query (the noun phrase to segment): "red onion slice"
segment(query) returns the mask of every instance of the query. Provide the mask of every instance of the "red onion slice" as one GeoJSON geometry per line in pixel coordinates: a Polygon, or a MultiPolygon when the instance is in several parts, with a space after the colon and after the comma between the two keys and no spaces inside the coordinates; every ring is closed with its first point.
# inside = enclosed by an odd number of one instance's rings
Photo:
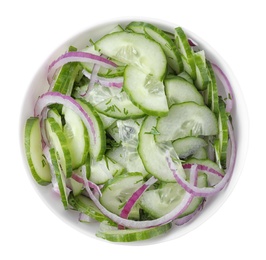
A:
{"type": "Polygon", "coordinates": [[[124,206],[120,214],[120,218],[121,217],[126,219],[130,213],[131,210],[141,196],[150,186],[154,184],[157,180],[153,175],[149,180],[144,183],[137,191],[135,191],[124,206]]]}
{"type": "Polygon", "coordinates": [[[191,47],[197,47],[198,46],[197,42],[195,42],[192,38],[188,38],[188,42],[191,47]]]}
{"type": "Polygon", "coordinates": [[[94,85],[94,84],[98,82],[97,77],[98,72],[100,68],[101,67],[97,64],[94,64],[91,75],[89,84],[88,85],[87,89],[84,94],[80,95],[84,97],[85,97],[89,94],[92,89],[94,85]]]}
{"type": "Polygon", "coordinates": [[[80,212],[79,215],[79,221],[85,223],[93,223],[97,222],[96,220],[89,216],[84,213],[80,212]]]}
{"type": "MultiPolygon", "coordinates": [[[[96,82],[105,87],[109,87],[122,88],[123,86],[123,77],[107,78],[102,77],[98,76],[97,75],[97,80],[96,82]]],[[[90,79],[92,78],[92,74],[88,72],[85,70],[82,71],[82,72],[86,77],[90,79]]]]}
{"type": "MultiPolygon", "coordinates": [[[[197,164],[197,169],[208,173],[208,174],[212,174],[218,177],[223,178],[224,176],[224,175],[212,168],[208,167],[205,165],[197,164]]],[[[182,165],[184,169],[191,169],[191,168],[193,164],[189,163],[185,163],[182,165]]]]}
{"type": "Polygon", "coordinates": [[[178,172],[173,161],[170,156],[166,156],[166,160],[170,169],[172,172],[176,180],[186,191],[194,196],[207,197],[212,196],[216,194],[223,189],[230,179],[232,175],[235,163],[236,157],[236,144],[232,127],[231,123],[228,119],[228,124],[229,134],[231,142],[231,156],[228,168],[227,169],[226,173],[222,180],[217,184],[212,187],[206,187],[200,188],[193,185],[185,180],[178,172]]]}
{"type": "Polygon", "coordinates": [[[72,109],[76,114],[80,116],[80,117],[87,129],[89,134],[91,133],[92,137],[92,142],[93,140],[95,146],[96,142],[96,135],[94,125],[91,119],[81,106],[76,100],[69,96],[62,94],[58,92],[46,92],[46,93],[40,96],[37,101],[34,110],[34,115],[36,116],[40,116],[43,110],[43,109],[52,104],[60,104],[65,106],[68,108],[72,109]]]}
{"type": "MultiPolygon", "coordinates": [[[[87,181],[87,185],[95,191],[101,196],[102,196],[102,194],[99,186],[92,182],[88,180],[87,181]]],[[[76,181],[83,184],[84,186],[85,184],[84,179],[80,176],[77,174],[73,173],[71,177],[76,181]]]]}
{"type": "Polygon", "coordinates": [[[113,62],[99,55],[97,55],[90,53],[78,51],[74,52],[68,52],[62,55],[51,63],[48,68],[48,73],[47,77],[49,84],[52,82],[52,78],[56,70],[65,64],[71,62],[77,62],[92,63],[97,64],[106,68],[110,68],[111,69],[117,67],[117,65],[113,62]]]}

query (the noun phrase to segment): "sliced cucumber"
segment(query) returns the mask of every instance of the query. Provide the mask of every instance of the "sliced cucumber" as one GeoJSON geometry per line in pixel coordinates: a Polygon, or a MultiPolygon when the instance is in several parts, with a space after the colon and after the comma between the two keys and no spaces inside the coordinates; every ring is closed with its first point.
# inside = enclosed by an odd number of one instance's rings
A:
{"type": "MultiPolygon", "coordinates": [[[[124,205],[136,190],[140,188],[143,183],[143,178],[141,173],[134,172],[136,173],[128,173],[117,176],[107,182],[102,190],[102,195],[100,199],[101,204],[110,211],[118,215],[120,215],[124,205]]],[[[135,204],[132,209],[129,215],[129,219],[139,219],[139,205],[135,204]]]]}
{"type": "Polygon", "coordinates": [[[184,69],[191,77],[194,81],[196,78],[196,66],[194,58],[194,52],[190,45],[189,44],[187,37],[185,33],[181,27],[177,27],[176,29],[175,27],[175,42],[180,53],[181,53],[184,67],[184,69]]]}
{"type": "MultiPolygon", "coordinates": [[[[122,66],[117,66],[117,67],[113,69],[109,69],[102,67],[101,66],[97,74],[98,76],[107,78],[111,78],[123,76],[124,71],[125,67],[124,65],[120,65],[122,66]]],[[[100,52],[95,49],[95,45],[91,45],[82,50],[85,52],[91,53],[96,55],[100,55],[100,52]]],[[[94,65],[93,63],[81,63],[82,67],[87,71],[91,73],[93,73],[92,72],[94,65]]]]}
{"type": "Polygon", "coordinates": [[[91,160],[91,167],[89,180],[97,184],[102,184],[113,178],[113,177],[122,173],[124,169],[125,168],[115,161],[105,156],[104,156],[102,160],[98,161],[91,160]]]}
{"type": "Polygon", "coordinates": [[[49,151],[51,159],[51,162],[53,166],[54,172],[58,186],[62,203],[65,209],[67,210],[68,208],[68,201],[67,197],[68,197],[67,193],[66,180],[65,173],[62,171],[61,166],[59,163],[59,161],[61,161],[60,157],[57,155],[57,151],[53,148],[52,147],[49,151]]]}
{"type": "Polygon", "coordinates": [[[111,149],[106,152],[106,156],[112,160],[113,160],[117,162],[125,168],[127,167],[126,160],[125,161],[125,156],[124,147],[123,149],[122,145],[117,146],[111,148],[111,149]]]}
{"type": "Polygon", "coordinates": [[[121,92],[115,96],[109,98],[99,103],[95,106],[95,108],[98,112],[110,117],[117,119],[118,119],[139,118],[145,116],[144,112],[132,103],[128,96],[125,92],[121,92]]]}
{"type": "Polygon", "coordinates": [[[119,138],[123,147],[123,158],[126,166],[124,167],[126,168],[128,172],[132,172],[136,171],[142,173],[143,177],[144,177],[149,174],[148,173],[145,169],[145,168],[140,157],[137,149],[139,140],[138,141],[138,136],[143,119],[135,120],[131,120],[133,119],[129,120],[119,120],[117,121],[118,131],[119,138]]]}
{"type": "MultiPolygon", "coordinates": [[[[146,191],[142,196],[140,200],[140,206],[154,218],[158,218],[163,216],[172,211],[182,201],[185,194],[185,190],[177,183],[163,183],[159,188],[146,191]]],[[[202,202],[203,198],[199,197],[195,197],[189,206],[181,216],[187,215],[195,211],[201,202],[202,202]]],[[[207,187],[207,176],[202,174],[198,176],[198,182],[197,187],[207,187]]]]}
{"type": "Polygon", "coordinates": [[[142,209],[143,209],[155,218],[158,218],[168,213],[172,210],[182,201],[185,194],[185,191],[179,184],[175,183],[165,183],[160,187],[156,189],[152,189],[145,192],[140,199],[140,205],[142,209]]]}
{"type": "Polygon", "coordinates": [[[184,159],[192,155],[192,156],[197,153],[198,150],[208,145],[206,141],[203,139],[202,138],[189,136],[189,137],[182,138],[178,139],[173,142],[173,146],[179,158],[184,159]]]}
{"type": "Polygon", "coordinates": [[[229,137],[227,124],[228,120],[228,116],[226,112],[226,109],[224,101],[220,98],[219,101],[219,107],[218,122],[219,132],[218,136],[219,140],[219,160],[223,168],[226,168],[227,148],[228,148],[228,139],[229,137]]]}
{"type": "Polygon", "coordinates": [[[168,108],[167,100],[165,95],[163,82],[159,81],[154,77],[143,72],[136,67],[132,66],[128,66],[125,70],[124,77],[124,84],[123,88],[129,96],[133,103],[148,115],[163,116],[167,115],[169,109],[168,108]]]}
{"type": "Polygon", "coordinates": [[[203,50],[195,53],[194,54],[194,59],[196,67],[196,76],[195,85],[197,88],[197,89],[201,91],[206,89],[210,81],[210,79],[208,75],[208,69],[206,65],[205,53],[203,50]]]}
{"type": "Polygon", "coordinates": [[[154,41],[148,38],[141,34],[123,31],[124,32],[118,32],[106,35],[94,44],[97,50],[107,56],[117,60],[128,65],[135,66],[146,74],[152,74],[156,79],[161,80],[165,77],[167,61],[165,55],[160,45],[154,41]]]}
{"type": "Polygon", "coordinates": [[[170,223],[163,225],[155,227],[144,229],[126,229],[122,230],[105,222],[101,222],[100,227],[100,228],[96,234],[96,236],[113,242],[130,242],[143,240],[150,239],[154,237],[158,236],[166,232],[171,228],[172,224],[170,223]]]}
{"type": "Polygon", "coordinates": [[[157,125],[157,129],[160,134],[156,136],[156,141],[161,142],[174,140],[188,136],[197,136],[204,135],[202,136],[216,135],[218,132],[218,127],[217,120],[213,112],[206,106],[201,106],[193,102],[185,102],[187,103],[178,104],[171,106],[168,116],[166,117],[159,118],[157,125]]]}
{"type": "Polygon", "coordinates": [[[209,82],[207,91],[208,93],[207,104],[216,115],[218,115],[219,111],[219,103],[218,92],[218,88],[216,78],[211,64],[208,60],[206,63],[211,81],[209,82]]]}
{"type": "Polygon", "coordinates": [[[48,185],[51,181],[51,177],[50,168],[45,157],[43,156],[42,149],[41,133],[40,124],[39,118],[35,117],[31,117],[27,119],[24,130],[24,145],[27,161],[32,175],[38,184],[43,185],[48,185]]]}
{"type": "MultiPolygon", "coordinates": [[[[102,102],[106,102],[111,98],[116,96],[120,94],[121,90],[121,89],[118,88],[108,87],[101,86],[100,84],[94,84],[94,85],[88,96],[86,96],[86,100],[94,106],[102,102]]],[[[79,95],[79,98],[83,98],[83,97],[79,95]]]]}
{"type": "Polygon", "coordinates": [[[48,110],[47,117],[53,117],[59,125],[61,128],[62,126],[62,118],[60,114],[56,108],[52,108],[48,110]]]}
{"type": "Polygon", "coordinates": [[[173,76],[166,78],[164,82],[165,84],[165,90],[168,103],[169,107],[174,104],[182,103],[190,101],[192,101],[200,105],[204,105],[204,101],[202,96],[198,91],[195,86],[179,76],[173,76]]]}
{"type": "Polygon", "coordinates": [[[107,220],[109,219],[104,215],[101,212],[95,205],[93,201],[87,197],[83,195],[73,196],[75,195],[71,192],[69,195],[68,199],[69,203],[72,207],[78,211],[83,213],[87,215],[100,222],[107,220]]]}
{"type": "Polygon", "coordinates": [[[189,82],[189,83],[194,84],[193,81],[193,80],[187,72],[184,71],[179,74],[177,75],[180,77],[184,79],[189,82]]]}
{"type": "MultiPolygon", "coordinates": [[[[84,187],[83,183],[81,183],[77,181],[71,177],[66,180],[67,186],[68,187],[72,190],[74,196],[76,196],[82,193],[82,192],[84,188],[84,187]]],[[[82,176],[81,166],[79,169],[73,170],[73,174],[76,174],[80,176],[81,178],[82,176]]]]}
{"type": "Polygon", "coordinates": [[[207,149],[203,147],[200,148],[191,155],[191,158],[200,159],[206,159],[208,158],[207,149]]]}
{"type": "Polygon", "coordinates": [[[79,168],[80,166],[84,164],[84,163],[87,158],[89,150],[89,143],[88,132],[79,116],[72,110],[63,106],[62,112],[65,120],[64,129],[65,136],[67,140],[69,146],[69,150],[71,155],[72,168],[75,169],[79,168]]]}
{"type": "Polygon", "coordinates": [[[55,120],[54,118],[47,118],[45,121],[46,131],[48,139],[50,143],[51,147],[53,147],[58,154],[60,159],[60,163],[62,167],[63,171],[67,178],[71,177],[72,173],[72,168],[71,155],[69,149],[68,143],[64,133],[59,125],[55,120]]]}
{"type": "Polygon", "coordinates": [[[105,130],[109,128],[116,120],[115,118],[109,117],[103,114],[99,113],[98,114],[103,124],[103,126],[105,130]]]}
{"type": "Polygon", "coordinates": [[[89,133],[88,131],[90,144],[89,151],[90,155],[96,160],[101,160],[105,152],[106,144],[106,137],[102,121],[97,113],[94,109],[92,105],[84,100],[79,99],[75,99],[82,107],[86,112],[91,119],[94,126],[95,136],[95,138],[90,130],[89,133]]]}
{"type": "Polygon", "coordinates": [[[137,33],[142,33],[147,35],[153,39],[155,41],[160,44],[166,56],[167,60],[167,61],[170,66],[177,74],[183,71],[183,64],[180,53],[178,51],[176,46],[170,37],[163,31],[157,27],[149,23],[141,22],[132,22],[125,28],[131,30],[137,33]]]}
{"type": "MultiPolygon", "coordinates": [[[[170,149],[170,153],[174,151],[173,147],[169,145],[166,150],[161,147],[159,147],[155,140],[154,136],[156,124],[156,117],[148,116],[144,121],[141,128],[139,135],[139,143],[138,150],[140,157],[147,172],[153,175],[157,178],[162,181],[169,182],[176,182],[172,172],[169,167],[167,163],[166,156],[166,151],[170,149]]],[[[180,173],[185,175],[181,166],[179,168],[180,173]]]]}
{"type": "Polygon", "coordinates": [[[80,67],[79,63],[75,62],[70,62],[72,63],[68,63],[62,66],[57,76],[56,77],[53,88],[53,91],[59,92],[63,94],[70,95],[71,95],[73,89],[74,83],[75,80],[81,68],[80,67]]]}

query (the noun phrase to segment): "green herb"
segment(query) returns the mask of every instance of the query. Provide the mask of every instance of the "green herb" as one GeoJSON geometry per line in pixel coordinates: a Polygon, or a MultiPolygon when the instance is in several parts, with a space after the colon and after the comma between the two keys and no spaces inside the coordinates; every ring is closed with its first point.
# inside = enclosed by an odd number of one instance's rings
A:
{"type": "Polygon", "coordinates": [[[156,129],[157,128],[153,126],[150,132],[145,132],[145,134],[149,134],[158,135],[161,133],[156,129]]]}
{"type": "Polygon", "coordinates": [[[128,115],[128,111],[125,107],[123,111],[125,115],[128,115]]]}

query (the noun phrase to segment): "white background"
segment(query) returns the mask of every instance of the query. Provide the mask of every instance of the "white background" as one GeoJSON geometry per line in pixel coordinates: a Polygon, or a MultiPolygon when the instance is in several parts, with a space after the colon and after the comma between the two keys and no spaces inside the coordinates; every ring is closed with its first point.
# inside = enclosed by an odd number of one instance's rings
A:
{"type": "Polygon", "coordinates": [[[0,228],[0,259],[66,259],[88,259],[96,256],[102,259],[122,259],[130,257],[157,259],[167,258],[184,259],[243,259],[266,259],[265,244],[266,220],[265,207],[266,193],[265,146],[265,116],[266,90],[265,77],[266,73],[265,56],[265,9],[262,0],[244,1],[225,0],[221,1],[194,0],[184,1],[173,0],[153,1],[137,0],[87,1],[77,0],[15,1],[9,0],[0,3],[0,51],[1,123],[0,127],[1,171],[0,197],[1,201],[0,228]],[[226,202],[209,220],[195,230],[178,239],[160,244],[138,247],[126,245],[122,246],[98,241],[82,234],[62,222],[48,209],[37,195],[30,182],[21,159],[21,153],[19,145],[18,121],[23,97],[35,72],[53,50],[70,37],[87,28],[90,24],[111,18],[141,16],[168,21],[185,27],[207,41],[225,60],[230,66],[242,89],[248,108],[250,124],[250,134],[249,149],[244,169],[235,189],[226,202]]]}

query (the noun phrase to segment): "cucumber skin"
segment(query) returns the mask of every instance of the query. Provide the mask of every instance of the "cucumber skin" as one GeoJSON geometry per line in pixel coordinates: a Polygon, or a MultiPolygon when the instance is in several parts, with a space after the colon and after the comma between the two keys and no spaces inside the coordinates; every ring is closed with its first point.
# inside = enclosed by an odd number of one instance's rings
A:
{"type": "MultiPolygon", "coordinates": [[[[87,201],[91,200],[83,195],[80,195],[74,196],[72,192],[71,192],[68,197],[68,201],[71,206],[78,211],[83,213],[87,215],[100,222],[105,221],[105,220],[109,221],[109,219],[98,210],[94,204],[93,204],[94,206],[89,205],[88,203],[84,202],[84,200],[89,200],[87,201]]],[[[93,203],[92,200],[91,202],[93,203]]]]}
{"type": "Polygon", "coordinates": [[[181,57],[183,57],[183,59],[186,59],[186,61],[191,70],[192,71],[187,71],[183,60],[184,69],[193,79],[194,81],[196,78],[196,67],[194,59],[193,51],[189,45],[187,37],[185,33],[181,27],[177,27],[176,29],[175,27],[175,42],[179,51],[181,52],[181,57]],[[181,43],[183,46],[187,57],[184,57],[184,54],[182,56],[182,52],[180,50],[180,45],[179,41],[181,41],[181,43]]]}
{"type": "Polygon", "coordinates": [[[67,178],[71,177],[72,173],[72,168],[71,155],[69,149],[67,140],[61,128],[54,118],[50,118],[52,117],[45,119],[45,124],[49,124],[51,128],[51,130],[57,137],[60,143],[61,148],[64,155],[65,161],[65,173],[67,178]]]}
{"type": "MultiPolygon", "coordinates": [[[[37,173],[32,160],[31,156],[31,152],[30,148],[31,144],[31,134],[27,134],[30,133],[31,133],[32,129],[33,128],[35,124],[39,124],[39,118],[35,117],[32,117],[28,118],[24,128],[24,146],[27,160],[31,173],[33,177],[37,183],[43,186],[46,186],[50,184],[51,182],[51,174],[50,177],[46,180],[42,179],[37,173]]],[[[46,160],[46,164],[48,164],[47,162],[46,160]]],[[[40,145],[41,147],[41,142],[40,145]]]]}
{"type": "Polygon", "coordinates": [[[63,205],[65,210],[68,210],[68,202],[66,188],[65,179],[64,181],[65,176],[62,176],[65,174],[60,170],[59,161],[61,159],[57,158],[56,152],[54,148],[51,148],[49,152],[50,152],[51,159],[52,165],[53,165],[55,174],[59,189],[61,201],[63,205]]]}
{"type": "Polygon", "coordinates": [[[169,48],[168,47],[157,41],[160,45],[164,51],[168,62],[174,71],[178,74],[182,72],[184,68],[183,69],[183,64],[181,56],[176,46],[169,36],[163,31],[159,28],[155,26],[152,24],[145,22],[135,21],[127,25],[126,29],[129,30],[133,31],[137,33],[141,33],[152,39],[154,38],[146,31],[146,28],[148,28],[155,32],[159,35],[165,40],[172,50],[174,55],[175,55],[176,60],[176,64],[174,67],[171,63],[172,57],[168,57],[167,52],[165,49],[169,48]]]}
{"type": "Polygon", "coordinates": [[[96,236],[113,242],[131,242],[149,239],[160,235],[166,232],[171,229],[172,225],[171,223],[168,223],[161,226],[154,227],[145,229],[137,229],[131,230],[133,229],[118,230],[120,229],[114,230],[109,230],[103,231],[105,230],[99,230],[96,234],[96,236]]]}
{"type": "MultiPolygon", "coordinates": [[[[100,161],[105,153],[106,149],[106,135],[102,121],[97,112],[91,104],[83,99],[76,99],[77,102],[84,108],[84,107],[88,109],[92,114],[93,115],[95,120],[97,123],[99,130],[99,136],[97,136],[101,141],[101,146],[97,156],[95,159],[98,161],[100,161]]],[[[93,148],[91,145],[91,139],[90,141],[89,139],[90,145],[89,150],[90,152],[91,157],[93,148]]],[[[85,111],[87,112],[86,109],[85,111]]],[[[89,138],[90,139],[90,135],[89,138]]]]}

